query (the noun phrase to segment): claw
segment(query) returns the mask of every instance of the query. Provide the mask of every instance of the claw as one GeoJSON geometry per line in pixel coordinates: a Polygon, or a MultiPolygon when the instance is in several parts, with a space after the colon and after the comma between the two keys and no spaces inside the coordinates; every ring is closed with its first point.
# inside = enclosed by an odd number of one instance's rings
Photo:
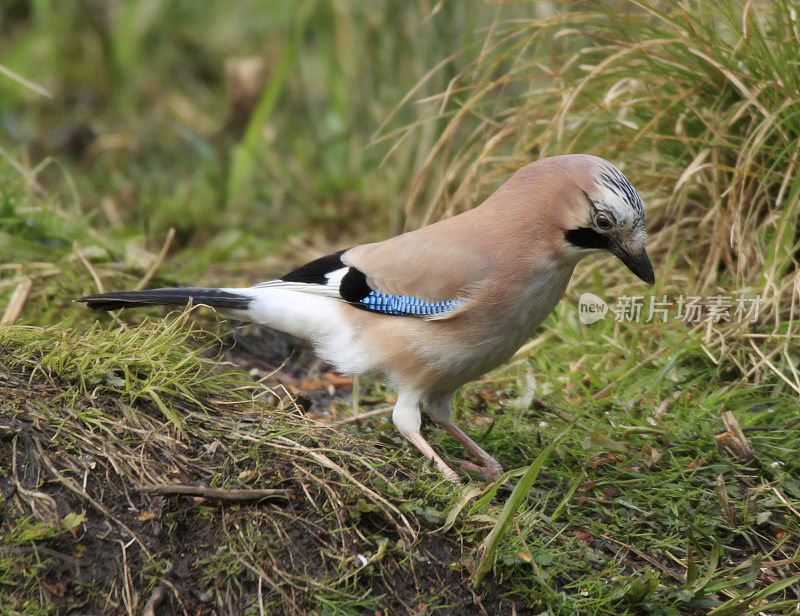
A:
{"type": "Polygon", "coordinates": [[[461,443],[466,448],[470,455],[480,463],[476,464],[468,461],[459,461],[459,467],[464,470],[480,474],[492,480],[498,479],[505,471],[498,461],[485,451],[455,424],[451,421],[437,422],[439,426],[461,443]]]}
{"type": "Polygon", "coordinates": [[[499,478],[503,475],[504,471],[501,465],[497,462],[493,460],[483,465],[480,465],[470,461],[464,460],[459,460],[458,465],[462,470],[482,475],[488,479],[493,481],[499,478]]]}

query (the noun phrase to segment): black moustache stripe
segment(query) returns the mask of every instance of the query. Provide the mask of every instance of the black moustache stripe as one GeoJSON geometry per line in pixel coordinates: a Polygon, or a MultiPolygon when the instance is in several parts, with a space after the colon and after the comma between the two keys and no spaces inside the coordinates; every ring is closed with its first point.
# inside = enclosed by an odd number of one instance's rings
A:
{"type": "Polygon", "coordinates": [[[565,236],[566,240],[578,247],[584,249],[609,249],[611,244],[610,240],[605,236],[591,228],[579,228],[566,231],[565,236]]]}

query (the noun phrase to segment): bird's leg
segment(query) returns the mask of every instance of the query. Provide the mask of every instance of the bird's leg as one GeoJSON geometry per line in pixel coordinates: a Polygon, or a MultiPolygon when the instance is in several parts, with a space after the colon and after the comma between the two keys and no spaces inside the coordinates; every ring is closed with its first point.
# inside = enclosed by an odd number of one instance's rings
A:
{"type": "Polygon", "coordinates": [[[500,463],[484,450],[460,428],[451,420],[441,421],[435,420],[438,425],[465,447],[470,454],[480,462],[480,464],[475,464],[468,461],[462,461],[460,465],[462,469],[483,474],[491,479],[496,479],[503,475],[504,470],[500,463]]]}
{"type": "Polygon", "coordinates": [[[398,400],[393,410],[392,418],[399,431],[429,460],[434,462],[446,480],[460,485],[459,475],[451,468],[446,463],[434,450],[421,434],[420,429],[421,425],[420,396],[413,393],[400,390],[398,400]]]}
{"type": "Polygon", "coordinates": [[[460,479],[456,471],[449,467],[446,463],[435,451],[422,435],[419,431],[405,436],[428,460],[432,460],[440,471],[445,479],[458,485],[462,485],[460,479]]]}
{"type": "Polygon", "coordinates": [[[492,456],[485,451],[451,420],[452,409],[451,407],[452,391],[441,394],[429,394],[424,401],[424,409],[427,415],[438,425],[465,447],[471,456],[475,458],[480,464],[476,464],[468,461],[460,461],[459,466],[465,470],[480,473],[491,479],[495,479],[503,475],[503,468],[492,456]]]}

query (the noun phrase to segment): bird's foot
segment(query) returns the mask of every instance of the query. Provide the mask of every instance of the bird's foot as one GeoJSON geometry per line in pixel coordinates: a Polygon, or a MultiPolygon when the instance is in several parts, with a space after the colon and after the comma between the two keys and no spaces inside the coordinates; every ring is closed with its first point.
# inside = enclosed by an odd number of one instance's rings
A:
{"type": "Polygon", "coordinates": [[[445,465],[443,469],[441,466],[439,468],[445,480],[455,484],[457,487],[461,487],[462,485],[461,479],[457,472],[448,466],[445,465]]]}
{"type": "Polygon", "coordinates": [[[502,476],[505,471],[498,461],[485,451],[451,420],[437,422],[439,426],[452,436],[467,449],[469,455],[479,463],[464,460],[459,462],[459,467],[463,470],[480,474],[491,480],[495,480],[502,476]]]}
{"type": "Polygon", "coordinates": [[[462,470],[479,474],[493,481],[500,478],[504,473],[503,467],[495,460],[491,458],[485,461],[483,465],[480,465],[470,461],[464,460],[458,461],[458,465],[462,470]]]}
{"type": "Polygon", "coordinates": [[[414,445],[425,457],[433,462],[442,474],[445,480],[452,482],[458,486],[462,485],[460,478],[457,472],[450,467],[433,449],[419,432],[415,432],[406,436],[410,443],[414,445]]]}

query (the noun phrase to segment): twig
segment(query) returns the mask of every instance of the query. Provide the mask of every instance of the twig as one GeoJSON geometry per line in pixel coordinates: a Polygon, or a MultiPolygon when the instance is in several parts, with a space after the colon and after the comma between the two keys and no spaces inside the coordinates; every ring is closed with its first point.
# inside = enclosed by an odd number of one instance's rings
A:
{"type": "MultiPolygon", "coordinates": [[[[754,432],[771,432],[784,431],[789,429],[800,423],[800,419],[793,419],[782,425],[772,426],[760,426],[762,425],[749,426],[740,428],[743,433],[754,432]]],[[[678,442],[679,443],[683,443],[692,440],[696,440],[704,437],[705,436],[699,433],[695,433],[688,436],[675,440],[666,442],[666,445],[678,442]]],[[[730,432],[727,428],[711,431],[711,435],[716,437],[730,432]]]]}
{"type": "MultiPolygon", "coordinates": [[[[414,540],[417,538],[417,533],[411,525],[402,511],[379,494],[359,481],[347,470],[320,452],[316,450],[304,446],[285,437],[278,437],[278,439],[297,452],[303,452],[322,466],[334,471],[342,477],[356,486],[375,503],[387,510],[387,509],[397,515],[414,540]]],[[[398,523],[397,527],[399,530],[400,526],[398,523]]]]}
{"type": "MultiPolygon", "coordinates": [[[[22,275],[0,282],[0,289],[17,286],[28,279],[34,280],[51,277],[62,273],[62,269],[52,269],[44,271],[30,274],[31,275],[22,275]]],[[[0,270],[16,269],[20,266],[16,264],[7,265],[0,266],[0,270]]],[[[35,267],[36,264],[27,263],[27,267],[35,267]]]]}
{"type": "Polygon", "coordinates": [[[0,72],[15,81],[35,92],[47,98],[52,99],[53,95],[49,90],[29,80],[2,64],[0,64],[0,72]]]}
{"type": "Polygon", "coordinates": [[[800,558],[784,558],[784,559],[769,561],[763,561],[758,565],[762,569],[782,567],[793,564],[800,563],[800,558]]]}
{"type": "Polygon", "coordinates": [[[388,408],[384,408],[376,409],[338,420],[330,423],[331,426],[338,426],[356,422],[367,418],[379,415],[387,415],[391,413],[393,409],[390,407],[388,408]]]}
{"type": "Polygon", "coordinates": [[[131,587],[131,578],[127,560],[127,547],[125,542],[120,539],[116,540],[120,544],[122,553],[123,575],[123,586],[121,594],[123,602],[127,609],[127,613],[131,616],[133,615],[133,603],[131,587]]]}
{"type": "Polygon", "coordinates": [[[789,501],[785,498],[779,490],[773,486],[771,486],[771,489],[778,499],[791,511],[800,519],[800,512],[791,505],[789,501]]]}
{"type": "Polygon", "coordinates": [[[18,283],[10,299],[6,309],[0,321],[0,325],[9,325],[14,323],[18,318],[29,296],[33,286],[33,278],[25,278],[18,283]]]}
{"type": "MultiPolygon", "coordinates": [[[[800,419],[796,419],[790,421],[783,425],[771,426],[767,426],[757,425],[744,427],[740,428],[743,433],[754,432],[763,432],[784,431],[791,428],[800,423],[800,419]]],[[[727,429],[723,429],[714,432],[713,434],[717,435],[722,434],[728,431],[727,429]]]]}
{"type": "Polygon", "coordinates": [[[81,262],[87,269],[91,275],[100,293],[104,293],[104,288],[101,280],[99,276],[94,268],[85,256],[82,251],[80,245],[76,241],[74,248],[76,254],[81,262]]]}
{"type": "Polygon", "coordinates": [[[635,555],[656,567],[666,574],[671,576],[677,580],[683,581],[683,578],[675,573],[665,565],[654,558],[631,546],[610,536],[603,535],[603,539],[610,541],[635,554],[635,555]]]}
{"type": "Polygon", "coordinates": [[[38,557],[42,554],[62,560],[72,566],[77,567],[82,564],[80,560],[52,549],[38,545],[34,545],[30,546],[13,546],[12,550],[21,552],[34,554],[38,557]]]}
{"type": "Polygon", "coordinates": [[[144,276],[134,288],[134,290],[141,290],[146,286],[162,263],[166,256],[176,233],[174,228],[170,228],[160,251],[144,276]]]}
{"type": "Polygon", "coordinates": [[[755,457],[755,453],[746,438],[734,415],[731,411],[724,411],[721,416],[724,424],[731,436],[728,440],[734,453],[740,460],[745,462],[755,457]]]}
{"type": "Polygon", "coordinates": [[[145,494],[164,495],[177,495],[200,496],[228,502],[246,502],[267,499],[280,499],[289,500],[289,491],[280,489],[228,489],[212,488],[201,486],[194,486],[182,484],[153,484],[137,486],[136,490],[145,494]]]}
{"type": "Polygon", "coordinates": [[[143,616],[155,616],[156,614],[155,610],[162,602],[166,593],[164,586],[157,586],[154,590],[144,606],[143,616]]]}
{"type": "Polygon", "coordinates": [[[71,491],[88,502],[98,511],[112,520],[137,542],[148,559],[153,559],[153,556],[142,541],[131,529],[99,501],[95,499],[86,491],[80,488],[71,478],[63,476],[44,453],[39,439],[35,439],[34,441],[42,462],[54,479],[71,491]]]}
{"type": "Polygon", "coordinates": [[[788,379],[784,373],[776,367],[751,339],[749,341],[751,346],[763,362],[780,378],[799,394],[800,392],[800,386],[788,379]]]}
{"type": "Polygon", "coordinates": [[[48,512],[52,520],[59,521],[58,507],[55,500],[49,494],[35,490],[30,490],[24,487],[20,481],[17,469],[17,445],[20,434],[16,434],[13,438],[12,443],[12,475],[14,484],[17,492],[24,498],[29,499],[29,505],[34,513],[36,512],[34,501],[38,498],[48,505],[48,512]]]}

